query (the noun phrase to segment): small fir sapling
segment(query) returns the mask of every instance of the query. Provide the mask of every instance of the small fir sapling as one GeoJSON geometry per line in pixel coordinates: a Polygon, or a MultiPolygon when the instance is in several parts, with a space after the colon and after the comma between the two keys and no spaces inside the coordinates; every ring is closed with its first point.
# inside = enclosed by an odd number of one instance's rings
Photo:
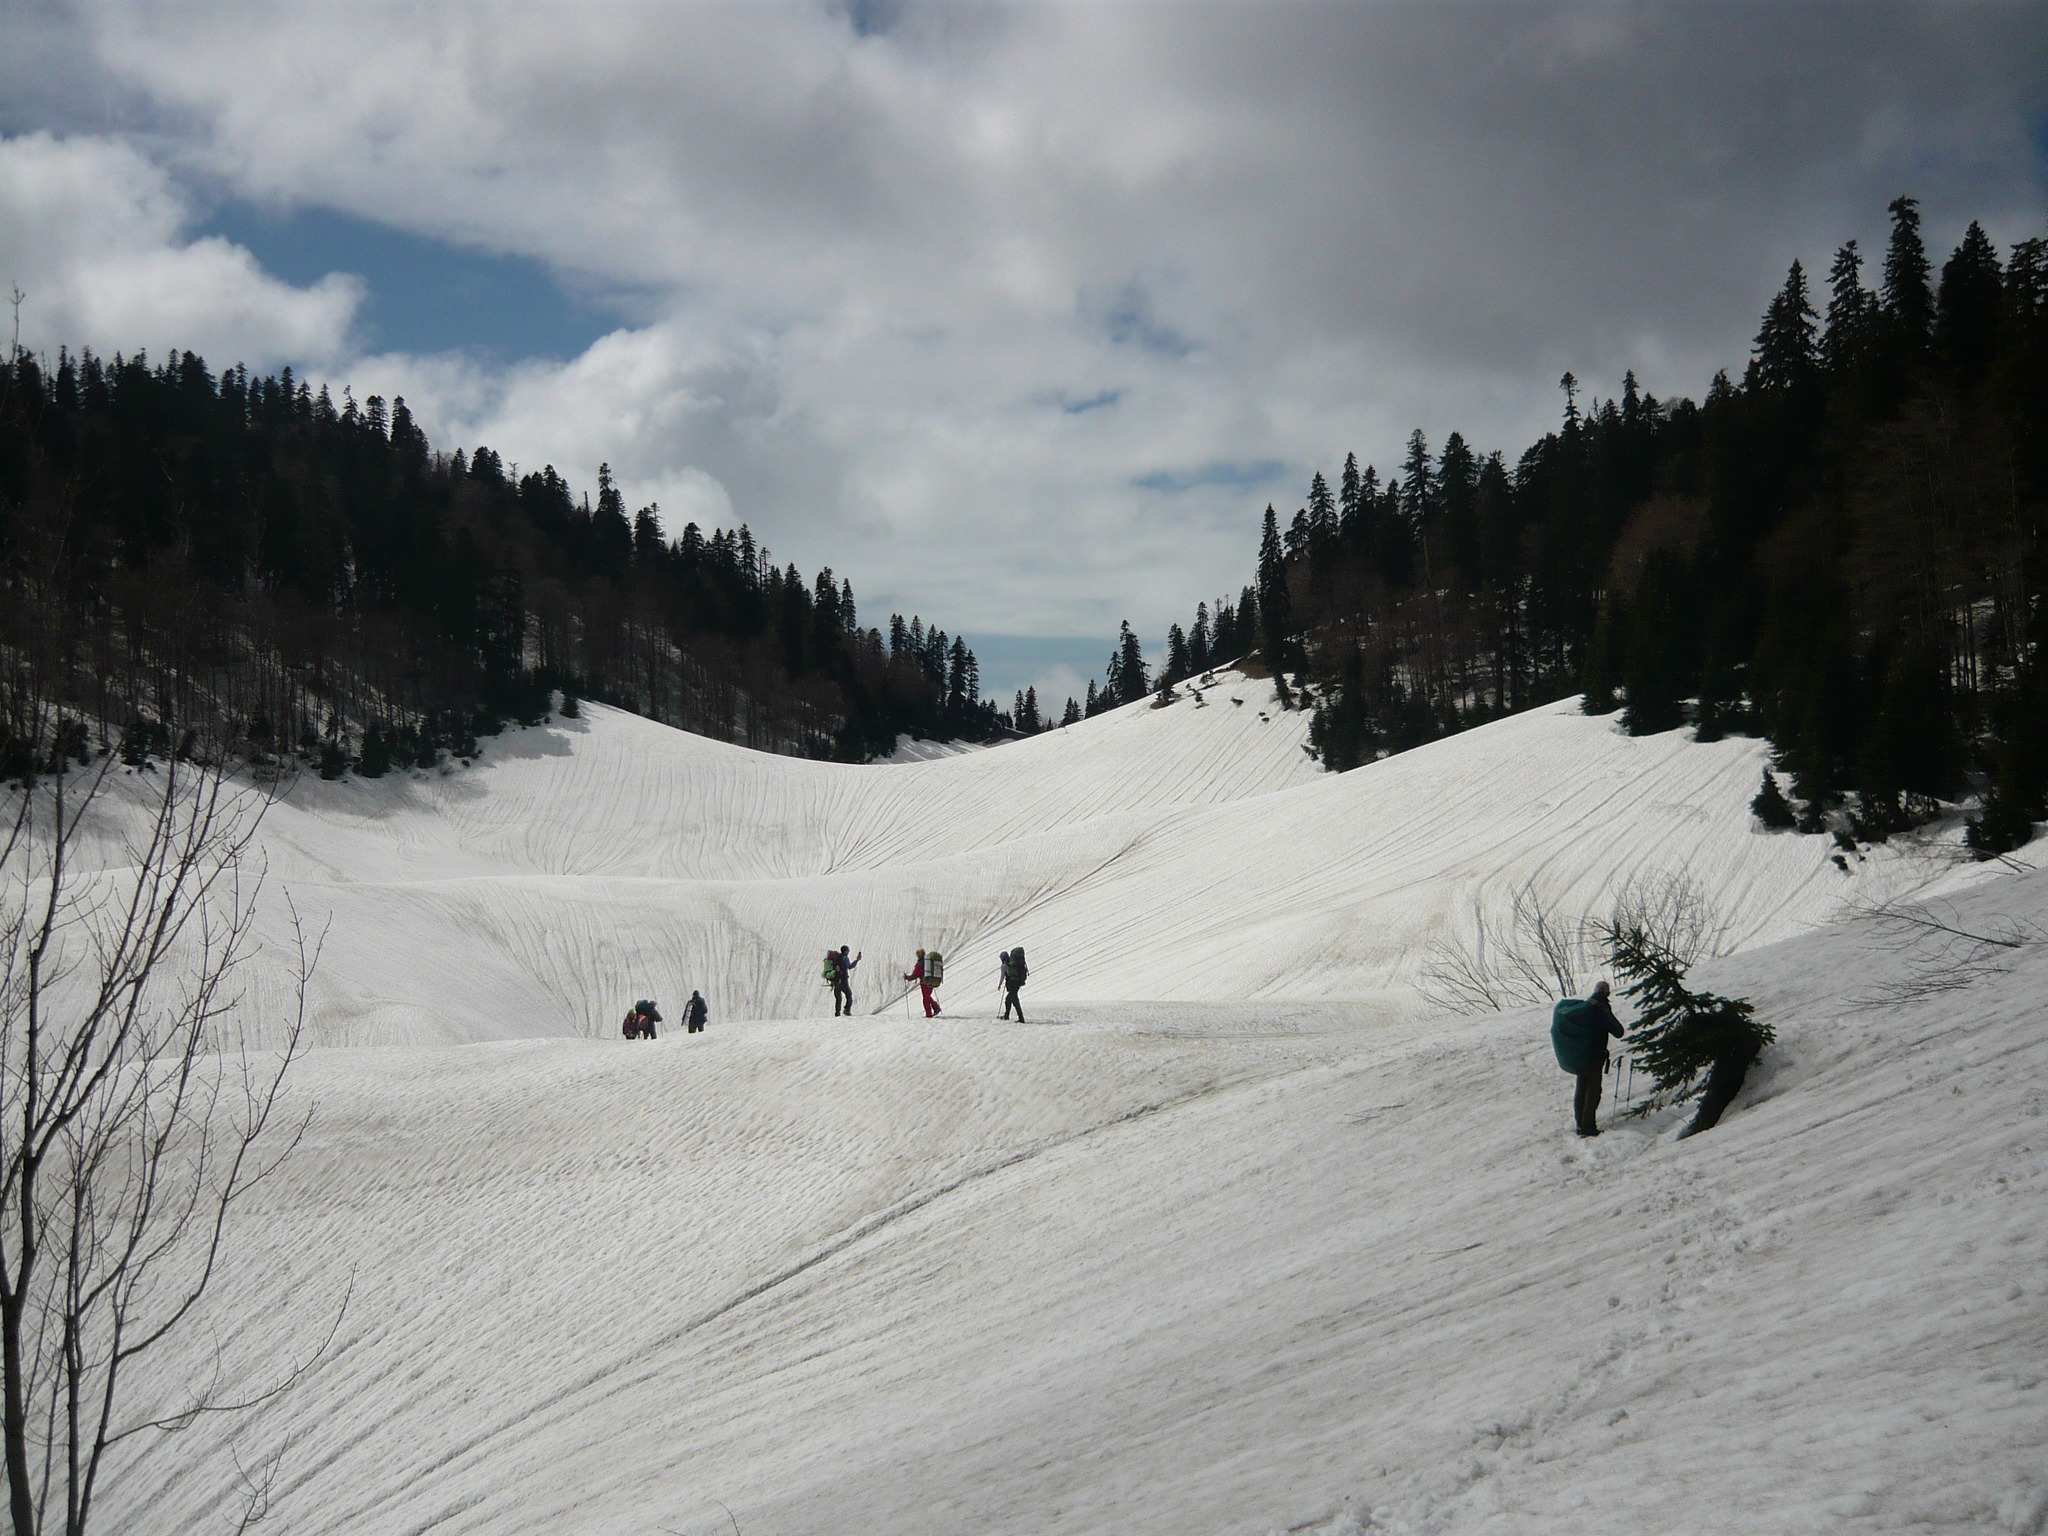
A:
{"type": "Polygon", "coordinates": [[[1768,768],[1763,773],[1760,791],[1751,801],[1751,808],[1758,821],[1768,830],[1790,830],[1797,825],[1798,817],[1777,783],[1774,776],[1768,768]]]}
{"type": "Polygon", "coordinates": [[[1640,1014],[1626,1041],[1632,1056],[1652,1078],[1652,1096],[1632,1113],[1642,1114],[1698,1096],[1701,1106],[1682,1137],[1711,1128],[1739,1090],[1749,1067],[1776,1036],[1772,1027],[1755,1019],[1752,1003],[1687,988],[1683,964],[1637,925],[1609,929],[1607,937],[1614,970],[1627,982],[1623,992],[1640,1014]]]}

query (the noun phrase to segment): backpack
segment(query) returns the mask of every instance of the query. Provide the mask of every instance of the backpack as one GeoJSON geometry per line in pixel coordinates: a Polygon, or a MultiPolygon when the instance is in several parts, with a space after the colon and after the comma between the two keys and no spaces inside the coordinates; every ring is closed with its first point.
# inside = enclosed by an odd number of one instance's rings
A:
{"type": "Polygon", "coordinates": [[[828,985],[836,981],[838,974],[838,959],[836,952],[828,951],[823,962],[821,977],[828,985]]]}
{"type": "Polygon", "coordinates": [[[1007,970],[1007,978],[1012,986],[1021,988],[1029,975],[1024,952],[1020,947],[1013,950],[1007,970]]]}
{"type": "Polygon", "coordinates": [[[932,987],[940,985],[943,979],[943,957],[938,951],[928,951],[925,958],[922,976],[925,985],[932,987]]]}

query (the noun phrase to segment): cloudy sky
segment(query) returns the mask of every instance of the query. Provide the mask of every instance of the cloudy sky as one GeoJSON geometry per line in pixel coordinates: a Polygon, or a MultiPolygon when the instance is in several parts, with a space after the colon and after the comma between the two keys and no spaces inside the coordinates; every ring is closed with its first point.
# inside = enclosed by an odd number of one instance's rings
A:
{"type": "Polygon", "coordinates": [[[1820,267],[1844,237],[1881,249],[1888,199],[1919,196],[1939,257],[1974,216],[2002,243],[2048,230],[2048,10],[2039,5],[1094,3],[331,4],[76,6],[14,0],[0,8],[0,282],[20,285],[22,342],[284,364],[408,401],[441,448],[488,443],[527,469],[551,462],[584,487],[608,460],[634,505],[658,502],[665,524],[748,522],[781,559],[850,576],[869,623],[900,607],[970,636],[999,689],[1037,678],[1055,698],[1096,670],[1124,616],[1148,639],[1246,578],[1264,504],[1292,512],[1313,469],[1396,458],[1411,428],[1516,452],[1556,418],[1562,371],[1610,394],[1628,367],[1657,394],[1699,394],[1716,366],[1739,367],[1763,304],[1794,256],[1820,267]]]}

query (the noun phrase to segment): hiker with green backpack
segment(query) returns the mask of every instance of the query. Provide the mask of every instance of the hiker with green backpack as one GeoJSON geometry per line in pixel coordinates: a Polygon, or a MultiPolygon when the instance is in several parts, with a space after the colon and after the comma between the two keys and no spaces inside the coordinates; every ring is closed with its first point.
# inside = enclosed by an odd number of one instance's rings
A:
{"type": "Polygon", "coordinates": [[[849,957],[850,946],[844,944],[836,951],[827,950],[824,961],[823,978],[834,993],[834,1016],[852,1016],[854,1011],[850,982],[851,972],[860,962],[862,955],[856,954],[849,957]]]}
{"type": "Polygon", "coordinates": [[[1017,1022],[1025,1022],[1018,991],[1028,978],[1024,949],[1020,946],[1012,950],[1002,952],[1000,964],[1000,976],[1004,997],[1002,1017],[1008,1020],[1014,1007],[1017,1022]]]}
{"type": "Polygon", "coordinates": [[[916,952],[917,959],[911,972],[902,977],[907,981],[917,981],[920,986],[925,1016],[928,1020],[942,1011],[934,995],[934,990],[943,981],[943,957],[938,951],[919,948],[916,952]]]}
{"type": "Polygon", "coordinates": [[[1605,979],[1595,985],[1588,1000],[1563,999],[1554,1006],[1551,1032],[1554,1052],[1560,1067],[1576,1077],[1574,1106],[1578,1136],[1595,1137],[1601,1134],[1596,1119],[1602,1096],[1602,1078],[1609,1061],[1608,1039],[1623,1037],[1624,1031],[1609,1002],[1610,984],[1605,979]]]}

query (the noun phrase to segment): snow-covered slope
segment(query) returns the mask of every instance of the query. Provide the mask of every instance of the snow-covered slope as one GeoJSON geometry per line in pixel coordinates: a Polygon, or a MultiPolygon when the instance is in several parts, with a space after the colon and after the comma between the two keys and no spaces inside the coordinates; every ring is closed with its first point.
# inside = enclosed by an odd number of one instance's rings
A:
{"type": "MultiPolygon", "coordinates": [[[[319,1113],[308,1147],[260,1194],[183,1364],[259,1380],[319,1341],[351,1276],[354,1292],[325,1362],[226,1445],[211,1420],[116,1467],[104,1516],[114,1531],[222,1529],[243,1468],[281,1452],[269,1519],[292,1534],[811,1536],[1434,1532],[1602,1533],[2039,1532],[2048,1513],[2048,1237],[2039,1218],[2048,1188],[2048,875],[1981,884],[1940,911],[1954,927],[2029,938],[1965,990],[1860,1007],[1915,969],[1906,930],[1850,924],[1715,963],[1705,981],[1751,997],[1781,1037],[1720,1129],[1679,1143],[1670,1117],[1620,1123],[1593,1144],[1567,1135],[1570,1082],[1552,1063],[1540,1012],[1415,1024],[1334,1002],[1039,1008],[1030,1027],[899,1018],[714,1025],[708,1036],[317,1052],[295,1088],[319,1113]]],[[[1559,733],[1583,759],[1600,732],[1548,715],[1516,726],[1528,763],[1559,733]]],[[[1685,754],[1665,743],[1626,744],[1655,775],[1685,754]]],[[[1228,829],[1235,807],[1183,814],[1228,829]]]]}
{"type": "MultiPolygon", "coordinates": [[[[764,756],[605,709],[492,741],[473,768],[366,783],[301,783],[267,815],[261,840],[272,878],[315,926],[332,919],[312,1010],[317,1039],[334,1044],[400,1044],[609,1032],[635,996],[674,1003],[700,987],[719,1018],[789,1018],[829,1012],[817,958],[842,941],[867,954],[856,992],[865,1011],[905,1005],[900,977],[920,945],[947,953],[949,1007],[992,1011],[997,951],[1021,942],[1031,957],[1033,1001],[1351,999],[1406,1012],[1432,940],[1465,928],[1533,880],[1564,917],[1603,911],[1616,889],[1643,874],[1682,875],[1706,895],[1740,947],[1787,937],[1829,917],[1853,896],[1921,890],[1966,877],[1940,843],[1900,843],[1838,868],[1827,838],[1762,834],[1747,812],[1765,756],[1760,741],[1691,742],[1685,732],[1637,740],[1563,702],[1338,776],[1321,773],[1304,750],[1306,716],[1278,708],[1271,684],[1229,673],[1165,709],[1138,704],[1032,740],[933,761],[853,767],[764,756]]],[[[283,998],[280,972],[252,970],[249,1018],[275,1017],[283,998]]],[[[277,955],[282,905],[272,901],[266,930],[277,955]]]]}

